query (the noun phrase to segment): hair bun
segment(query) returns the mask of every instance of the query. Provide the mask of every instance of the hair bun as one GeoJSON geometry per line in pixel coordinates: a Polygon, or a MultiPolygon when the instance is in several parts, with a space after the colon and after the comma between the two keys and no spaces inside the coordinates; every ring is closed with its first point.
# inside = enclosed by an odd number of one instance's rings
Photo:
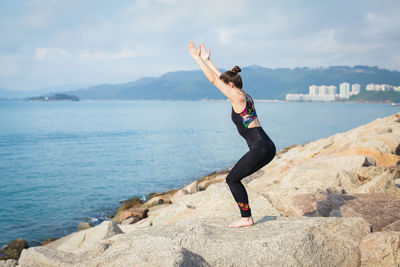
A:
{"type": "Polygon", "coordinates": [[[231,71],[235,74],[239,73],[240,71],[241,73],[241,70],[239,66],[235,66],[231,71]]]}

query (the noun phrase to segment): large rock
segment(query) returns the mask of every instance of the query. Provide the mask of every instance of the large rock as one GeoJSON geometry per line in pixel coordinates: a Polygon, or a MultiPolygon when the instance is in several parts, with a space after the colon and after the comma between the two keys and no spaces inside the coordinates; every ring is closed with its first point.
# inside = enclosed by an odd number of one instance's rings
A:
{"type": "Polygon", "coordinates": [[[386,153],[376,149],[366,148],[360,147],[358,148],[351,148],[342,152],[338,154],[339,156],[360,155],[367,157],[371,157],[375,159],[377,164],[375,165],[378,166],[387,167],[394,166],[400,161],[400,157],[397,155],[390,153],[386,153]]]}
{"type": "Polygon", "coordinates": [[[398,220],[382,228],[382,231],[399,231],[400,233],[400,220],[398,220]]]}
{"type": "Polygon", "coordinates": [[[394,195],[386,193],[348,194],[332,194],[316,188],[304,188],[302,189],[276,189],[264,194],[270,201],[275,208],[282,214],[286,216],[304,216],[343,217],[362,217],[371,224],[373,231],[381,231],[384,227],[388,226],[390,230],[400,229],[395,222],[400,220],[400,199],[394,195]]]}
{"type": "Polygon", "coordinates": [[[13,267],[17,266],[18,262],[17,260],[13,259],[9,259],[5,260],[0,260],[0,267],[13,267]]]}
{"type": "Polygon", "coordinates": [[[400,232],[392,232],[382,232],[372,233],[368,235],[363,239],[360,247],[361,253],[361,266],[369,267],[382,266],[391,266],[395,267],[400,266],[400,232]]]}
{"type": "Polygon", "coordinates": [[[121,222],[127,218],[132,217],[137,217],[140,219],[147,218],[148,208],[139,206],[141,207],[133,207],[126,210],[121,211],[121,212],[119,216],[119,221],[121,221],[121,222]]]}
{"type": "Polygon", "coordinates": [[[23,249],[28,248],[28,244],[25,239],[19,238],[8,243],[7,246],[0,251],[1,252],[5,254],[5,256],[1,257],[1,260],[13,259],[17,261],[20,256],[20,254],[23,249]]]}
{"type": "Polygon", "coordinates": [[[47,247],[56,249],[61,251],[68,252],[78,253],[89,249],[98,241],[107,239],[115,235],[122,234],[124,233],[118,226],[115,222],[105,221],[100,224],[96,226],[89,229],[79,231],[66,236],[52,242],[44,246],[47,247]]]}
{"type": "Polygon", "coordinates": [[[289,216],[301,216],[306,215],[313,214],[318,211],[317,206],[317,202],[323,200],[327,200],[327,194],[325,189],[325,191],[318,188],[285,188],[281,189],[272,189],[267,191],[263,194],[282,215],[289,216]]]}
{"type": "MultiPolygon", "coordinates": [[[[225,183],[217,183],[209,186],[206,190],[198,192],[194,194],[189,194],[181,198],[175,203],[166,208],[153,217],[153,225],[166,224],[172,224],[187,218],[201,218],[213,216],[231,217],[234,218],[240,216],[240,211],[230,191],[229,186],[225,183]]],[[[267,199],[247,186],[247,191],[249,199],[249,204],[253,215],[260,216],[266,215],[273,216],[278,216],[281,214],[275,209],[274,209],[267,199]]]]}
{"type": "Polygon", "coordinates": [[[349,193],[388,193],[397,196],[400,200],[400,190],[395,183],[395,179],[400,176],[400,172],[397,170],[375,167],[371,167],[364,171],[357,172],[358,178],[364,180],[363,184],[359,187],[350,191],[349,193]]]}
{"type": "Polygon", "coordinates": [[[198,181],[195,181],[189,184],[184,187],[182,188],[188,191],[187,192],[190,194],[196,193],[198,190],[198,181]]]}
{"type": "MultiPolygon", "coordinates": [[[[268,187],[256,188],[251,185],[256,182],[249,183],[249,186],[260,192],[265,193],[270,189],[297,188],[319,188],[323,190],[329,189],[334,191],[342,189],[346,191],[352,190],[360,186],[361,184],[354,172],[356,170],[362,167],[365,161],[365,157],[359,156],[338,157],[334,156],[323,155],[306,161],[293,167],[287,171],[280,181],[268,187]]],[[[268,179],[263,177],[261,179],[268,179]]]]}
{"type": "Polygon", "coordinates": [[[190,193],[189,192],[187,189],[181,189],[175,193],[171,198],[171,202],[173,203],[177,202],[177,200],[190,193]]]}
{"type": "Polygon", "coordinates": [[[362,218],[315,218],[295,217],[289,218],[255,217],[255,225],[249,227],[232,229],[227,226],[231,222],[225,218],[214,218],[192,219],[183,220],[175,225],[167,225],[151,226],[138,229],[128,234],[104,240],[108,245],[107,249],[101,253],[92,253],[90,257],[65,252],[46,247],[36,247],[23,251],[20,260],[21,267],[28,266],[162,266],[357,266],[360,262],[360,253],[359,248],[361,241],[369,232],[369,226],[362,218]]]}
{"type": "Polygon", "coordinates": [[[338,195],[329,194],[327,200],[318,201],[317,205],[318,213],[323,216],[332,216],[355,217],[361,217],[371,224],[373,231],[381,231],[382,228],[400,219],[400,200],[393,195],[382,193],[371,193],[369,194],[338,195]]]}
{"type": "Polygon", "coordinates": [[[339,209],[342,216],[349,217],[357,216],[358,217],[362,217],[372,225],[372,229],[375,233],[375,231],[381,231],[383,227],[387,226],[395,221],[400,219],[400,200],[395,200],[389,201],[385,200],[379,201],[368,201],[356,199],[357,200],[350,200],[339,209]]]}

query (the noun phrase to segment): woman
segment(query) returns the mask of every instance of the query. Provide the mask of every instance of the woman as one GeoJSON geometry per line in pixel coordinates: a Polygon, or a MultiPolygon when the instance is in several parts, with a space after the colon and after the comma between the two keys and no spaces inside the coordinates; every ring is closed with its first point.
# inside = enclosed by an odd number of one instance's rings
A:
{"type": "Polygon", "coordinates": [[[252,217],[247,193],[245,188],[241,182],[241,180],[255,172],[270,162],[275,157],[276,151],[275,145],[265,132],[261,126],[257,116],[252,98],[242,90],[242,81],[239,72],[242,70],[236,65],[232,70],[221,73],[210,60],[210,49],[207,53],[203,44],[197,49],[191,40],[188,47],[191,56],[195,59],[210,82],[214,84],[232,103],[232,110],[231,117],[238,130],[239,134],[246,140],[249,150],[235,165],[226,177],[226,181],[239,208],[241,215],[240,219],[231,223],[228,227],[240,227],[253,225],[254,221],[252,217]]]}

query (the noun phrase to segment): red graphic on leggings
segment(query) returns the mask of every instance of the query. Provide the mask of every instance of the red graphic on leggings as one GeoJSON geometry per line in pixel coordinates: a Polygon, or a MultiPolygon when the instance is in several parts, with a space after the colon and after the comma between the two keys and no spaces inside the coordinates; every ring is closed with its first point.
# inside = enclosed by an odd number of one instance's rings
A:
{"type": "Polygon", "coordinates": [[[241,210],[249,210],[249,204],[245,203],[237,202],[238,205],[241,210]]]}

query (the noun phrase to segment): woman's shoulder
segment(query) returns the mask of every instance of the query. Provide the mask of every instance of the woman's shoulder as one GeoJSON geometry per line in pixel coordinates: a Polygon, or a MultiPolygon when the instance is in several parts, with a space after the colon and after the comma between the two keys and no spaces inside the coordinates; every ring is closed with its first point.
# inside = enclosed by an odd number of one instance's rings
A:
{"type": "Polygon", "coordinates": [[[235,91],[235,93],[233,95],[234,99],[233,97],[233,102],[238,102],[236,103],[245,102],[247,101],[247,97],[245,93],[243,92],[235,91]]]}

